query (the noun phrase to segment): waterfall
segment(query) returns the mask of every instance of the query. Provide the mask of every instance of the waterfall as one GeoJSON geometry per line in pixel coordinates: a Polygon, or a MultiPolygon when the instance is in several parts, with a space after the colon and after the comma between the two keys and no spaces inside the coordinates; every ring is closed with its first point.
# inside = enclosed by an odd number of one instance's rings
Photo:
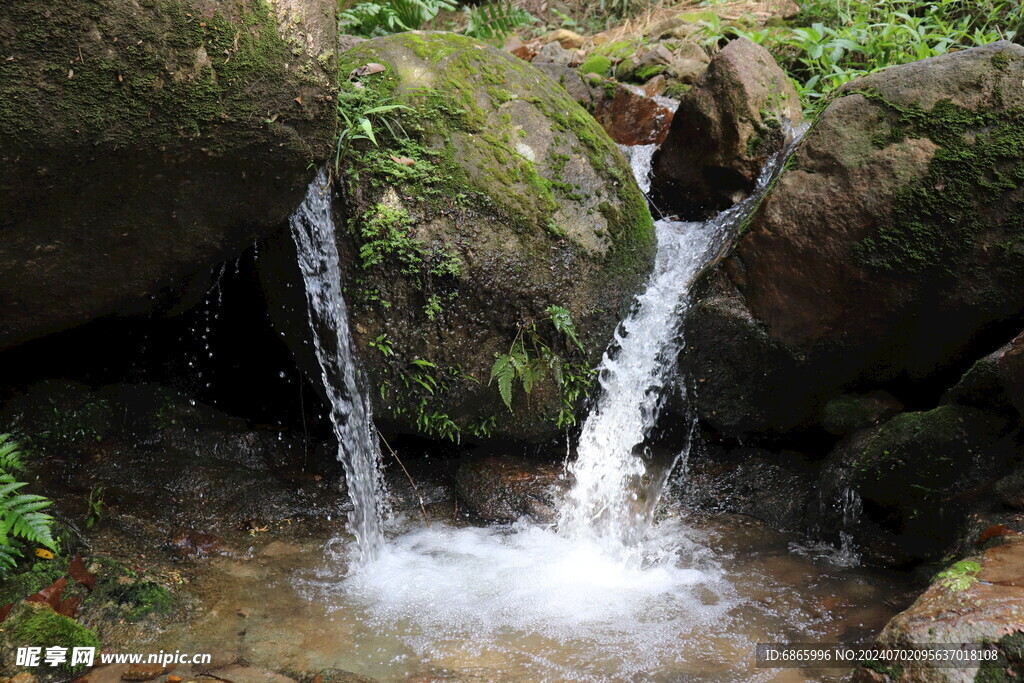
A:
{"type": "MultiPolygon", "coordinates": [[[[667,474],[648,472],[643,443],[659,417],[665,398],[664,386],[675,376],[679,355],[683,347],[683,322],[691,303],[691,287],[702,270],[723,251],[741,223],[755,210],[796,139],[766,165],[749,197],[705,223],[658,220],[656,224],[658,246],[655,267],[645,292],[638,296],[630,315],[620,324],[599,368],[600,395],[583,426],[577,449],[577,460],[569,467],[576,480],[560,511],[559,530],[563,535],[589,540],[616,554],[626,553],[640,540],[652,521],[654,510],[667,474]]],[[[631,155],[638,183],[646,184],[648,171],[638,160],[650,158],[645,155],[631,155]]]]}
{"type": "Polygon", "coordinates": [[[338,444],[338,458],[344,466],[347,488],[353,507],[348,516],[349,528],[357,539],[358,565],[379,557],[383,545],[382,521],[384,500],[383,482],[379,468],[380,454],[369,398],[361,392],[357,367],[352,349],[347,310],[342,294],[341,275],[332,214],[329,181],[325,171],[321,170],[309,187],[303,202],[289,219],[305,287],[311,333],[325,391],[330,403],[330,417],[338,444]]]}

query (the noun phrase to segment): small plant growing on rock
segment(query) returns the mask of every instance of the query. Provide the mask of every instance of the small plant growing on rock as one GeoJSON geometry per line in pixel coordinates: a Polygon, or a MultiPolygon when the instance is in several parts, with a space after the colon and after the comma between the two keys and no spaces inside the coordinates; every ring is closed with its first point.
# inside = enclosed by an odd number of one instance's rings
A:
{"type": "Polygon", "coordinates": [[[934,579],[937,583],[951,591],[958,592],[965,591],[978,581],[977,574],[981,571],[981,566],[977,561],[964,560],[956,563],[947,569],[937,574],[934,579]]]}
{"type": "MultiPolygon", "coordinates": [[[[589,390],[593,371],[586,361],[571,362],[554,352],[540,335],[537,320],[526,324],[521,324],[508,353],[496,355],[490,378],[491,383],[496,382],[502,400],[511,412],[514,383],[518,380],[524,392],[529,395],[534,387],[550,373],[553,377],[562,397],[563,406],[556,421],[559,427],[575,424],[574,404],[589,390]]],[[[563,307],[551,305],[546,310],[546,319],[569,343],[569,353],[586,351],[577,336],[570,312],[563,307]]]]}

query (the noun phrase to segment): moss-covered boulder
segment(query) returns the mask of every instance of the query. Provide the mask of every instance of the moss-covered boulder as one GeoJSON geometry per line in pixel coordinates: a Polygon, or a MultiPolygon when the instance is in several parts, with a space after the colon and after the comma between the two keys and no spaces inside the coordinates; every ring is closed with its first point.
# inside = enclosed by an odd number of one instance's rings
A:
{"type": "MultiPolygon", "coordinates": [[[[448,438],[503,436],[540,440],[560,434],[590,386],[591,374],[616,325],[649,272],[656,244],[651,217],[626,161],[600,125],[558,85],[532,65],[470,39],[452,34],[411,32],[370,40],[341,55],[340,103],[354,133],[369,136],[357,121],[365,115],[379,144],[358,139],[345,151],[337,182],[341,197],[338,236],[354,339],[372,380],[377,416],[403,429],[448,438]],[[506,359],[504,379],[490,379],[498,357],[506,359]]],[[[282,300],[302,290],[288,239],[261,251],[268,296],[282,300]]],[[[298,329],[305,323],[292,317],[281,329],[298,329]]],[[[304,306],[293,303],[299,317],[304,306]]]]}
{"type": "Polygon", "coordinates": [[[313,173],[308,167],[330,156],[335,125],[335,3],[331,0],[158,0],[132,4],[115,0],[72,0],[55,4],[33,0],[10,0],[0,14],[0,188],[0,348],[110,314],[153,310],[164,302],[152,300],[185,279],[228,258],[278,226],[298,204],[313,173]]]}
{"type": "MultiPolygon", "coordinates": [[[[1024,312],[1024,107],[1024,48],[1005,41],[889,69],[846,84],[822,113],[738,242],[733,254],[719,265],[716,272],[735,286],[735,306],[756,322],[749,333],[722,340],[715,348],[721,363],[744,363],[762,338],[787,350],[791,372],[751,373],[737,383],[715,385],[737,405],[744,405],[746,396],[797,393],[805,404],[821,403],[849,388],[942,382],[994,348],[1024,312]],[[761,380],[766,373],[775,384],[766,387],[761,380]]],[[[696,345],[721,338],[698,324],[690,324],[688,341],[696,345]]],[[[807,418],[802,410],[790,421],[765,426],[787,428],[807,418]]],[[[703,405],[705,416],[717,406],[703,405]]]]}
{"type": "Polygon", "coordinates": [[[949,405],[924,412],[903,413],[877,426],[862,430],[840,443],[824,463],[819,484],[825,526],[842,529],[865,547],[870,556],[898,560],[935,558],[956,542],[965,510],[982,495],[983,486],[1007,471],[1015,450],[1012,441],[1003,438],[1009,425],[1008,419],[970,407],[949,405]],[[858,501],[860,509],[851,514],[850,501],[858,501]]]}

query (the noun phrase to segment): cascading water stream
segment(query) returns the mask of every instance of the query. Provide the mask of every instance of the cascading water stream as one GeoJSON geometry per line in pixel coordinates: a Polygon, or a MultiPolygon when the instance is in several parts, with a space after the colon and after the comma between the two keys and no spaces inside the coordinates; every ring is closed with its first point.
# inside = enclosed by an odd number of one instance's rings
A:
{"type": "Polygon", "coordinates": [[[352,352],[347,310],[342,294],[341,275],[332,213],[329,182],[326,172],[321,170],[309,187],[303,202],[289,219],[305,287],[311,334],[326,393],[330,403],[330,417],[338,445],[338,458],[344,466],[347,488],[353,507],[348,516],[350,530],[356,538],[359,566],[380,556],[384,543],[382,525],[385,501],[383,481],[379,468],[380,454],[369,398],[361,392],[356,362],[352,352]]]}
{"type": "MultiPolygon", "coordinates": [[[[561,506],[559,528],[523,520],[511,525],[476,526],[440,518],[425,526],[417,516],[398,514],[387,521],[394,534],[382,545],[376,439],[372,438],[369,407],[358,391],[349,345],[328,201],[319,178],[292,223],[309,297],[311,321],[355,509],[349,522],[359,541],[359,561],[354,562],[347,537],[327,545],[327,562],[294,581],[303,595],[328,609],[347,644],[334,649],[353,666],[389,680],[449,670],[473,670],[489,680],[503,679],[506,672],[527,680],[629,680],[644,676],[685,681],[712,670],[724,674],[748,659],[756,642],[807,642],[822,635],[813,590],[802,577],[795,587],[775,581],[770,566],[781,562],[781,577],[816,569],[800,555],[749,552],[750,530],[715,521],[712,528],[688,525],[678,507],[668,503],[657,525],[650,522],[673,463],[654,464],[644,445],[658,417],[682,347],[682,323],[690,303],[690,287],[703,268],[721,254],[782,164],[783,152],[762,175],[753,197],[708,223],[657,222],[659,250],[648,288],[618,331],[601,368],[601,393],[583,427],[576,462],[570,467],[577,480],[561,506]],[[729,551],[742,546],[742,559],[729,551]]],[[[651,148],[629,150],[639,182],[646,184],[651,148]]],[[[774,681],[775,672],[744,668],[744,681],[774,681]]],[[[820,592],[830,595],[835,584],[826,583],[820,592]]]]}
{"type": "MultiPolygon", "coordinates": [[[[662,220],[656,222],[658,245],[655,268],[645,292],[639,296],[631,314],[617,329],[613,346],[605,355],[599,369],[600,394],[581,431],[576,462],[569,467],[576,480],[560,512],[559,531],[564,535],[588,540],[619,556],[629,553],[649,527],[667,472],[650,477],[642,455],[643,443],[658,419],[665,397],[664,387],[676,371],[678,357],[684,343],[682,325],[691,302],[690,288],[701,271],[721,253],[738,226],[754,210],[800,133],[796,133],[787,148],[766,165],[749,197],[705,223],[662,220]]],[[[638,183],[647,184],[648,154],[632,155],[638,183]]]]}

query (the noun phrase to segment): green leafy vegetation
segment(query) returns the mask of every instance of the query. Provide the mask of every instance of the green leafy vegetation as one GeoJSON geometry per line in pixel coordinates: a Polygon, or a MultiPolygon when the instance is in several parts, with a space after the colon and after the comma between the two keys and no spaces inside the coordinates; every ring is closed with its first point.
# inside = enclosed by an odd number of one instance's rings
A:
{"type": "Polygon", "coordinates": [[[19,444],[8,434],[0,434],[0,576],[7,574],[16,564],[17,558],[23,557],[22,544],[33,544],[56,552],[57,543],[52,534],[53,517],[41,511],[53,502],[42,496],[19,492],[28,483],[17,479],[15,475],[24,472],[24,457],[19,444]]]}
{"type": "Polygon", "coordinates": [[[943,54],[955,50],[1013,38],[1022,29],[1021,6],[1019,0],[935,0],[928,2],[913,0],[812,0],[801,4],[802,12],[796,21],[803,26],[768,26],[755,30],[734,24],[726,24],[716,17],[708,17],[702,30],[708,43],[736,37],[745,37],[767,48],[795,81],[806,107],[813,111],[823,106],[826,96],[837,87],[859,76],[885,68],[943,54]]]}
{"type": "MultiPolygon", "coordinates": [[[[464,373],[459,366],[442,368],[433,362],[422,358],[415,358],[398,374],[398,387],[387,381],[379,387],[381,398],[392,405],[391,416],[398,417],[411,411],[414,415],[417,429],[425,434],[457,443],[461,442],[463,430],[452,418],[444,408],[445,396],[459,383],[467,381],[477,383],[476,379],[464,373]],[[402,401],[396,401],[395,390],[407,398],[402,401]],[[402,406],[410,402],[414,405],[411,409],[402,406]]],[[[478,436],[486,436],[493,423],[485,421],[478,424],[470,425],[470,432],[478,436]]]]}
{"type": "Polygon", "coordinates": [[[951,591],[958,592],[966,590],[979,580],[977,576],[981,569],[981,565],[977,561],[964,560],[956,563],[945,570],[936,574],[932,580],[951,591]]]}
{"type": "MultiPolygon", "coordinates": [[[[419,29],[436,18],[441,11],[452,11],[457,9],[458,3],[448,0],[382,0],[361,3],[340,12],[338,16],[339,32],[366,37],[372,37],[419,29]]],[[[538,19],[511,1],[500,1],[465,7],[465,35],[482,40],[501,40],[519,28],[535,23],[538,19]]]]}
{"type": "Polygon", "coordinates": [[[343,33],[368,37],[418,29],[424,24],[434,19],[441,10],[453,10],[457,5],[449,0],[387,0],[382,2],[361,2],[351,8],[341,11],[338,16],[339,30],[343,33]]]}
{"type": "Polygon", "coordinates": [[[548,322],[556,334],[565,340],[566,356],[582,355],[585,351],[576,334],[569,310],[553,305],[546,309],[546,319],[521,324],[507,354],[496,354],[490,377],[489,383],[495,383],[503,402],[509,410],[513,412],[513,389],[517,382],[528,398],[535,386],[549,375],[553,378],[561,396],[563,406],[556,419],[559,427],[576,424],[574,409],[577,401],[585,395],[591,385],[594,372],[586,360],[574,359],[569,360],[554,351],[544,338],[538,324],[548,322]]]}
{"type": "Polygon", "coordinates": [[[520,28],[531,24],[537,21],[535,17],[523,9],[516,6],[511,2],[496,2],[466,8],[467,20],[467,25],[464,32],[466,36],[484,40],[500,40],[520,28]]]}

